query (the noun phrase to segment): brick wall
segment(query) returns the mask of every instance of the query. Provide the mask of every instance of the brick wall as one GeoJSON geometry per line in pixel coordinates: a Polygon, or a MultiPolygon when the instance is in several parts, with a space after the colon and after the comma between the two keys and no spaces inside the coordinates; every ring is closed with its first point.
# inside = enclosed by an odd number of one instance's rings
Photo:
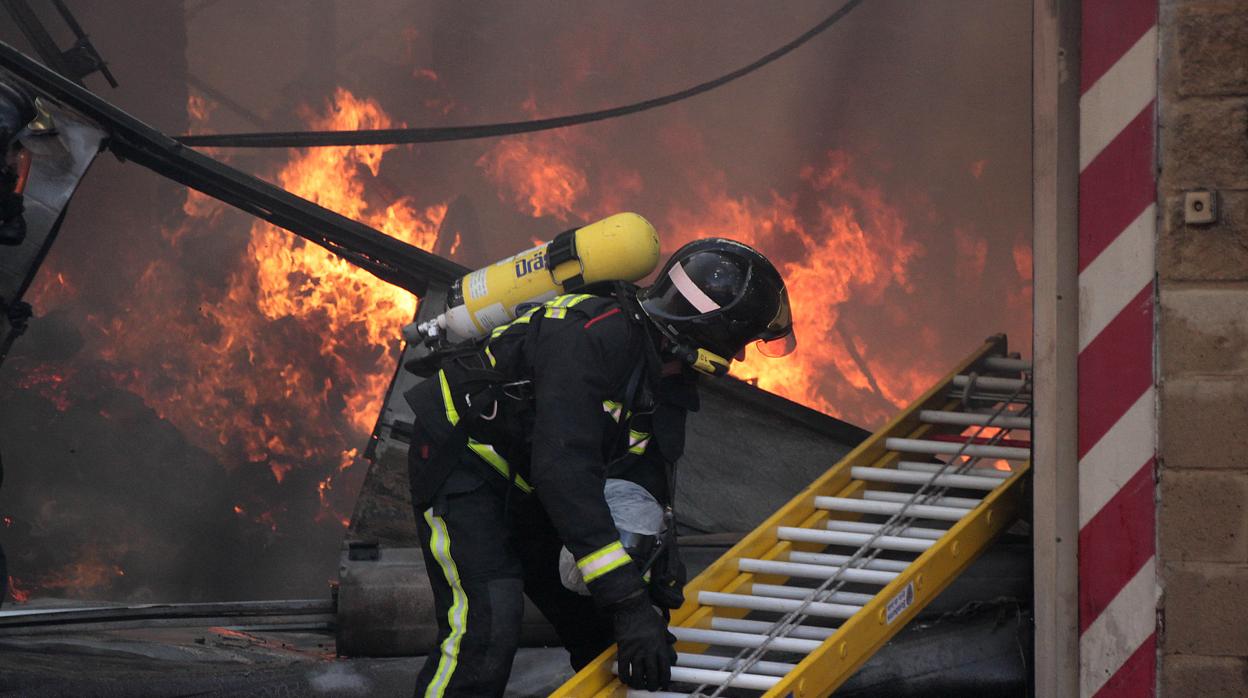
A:
{"type": "Polygon", "coordinates": [[[1158,202],[1161,213],[1157,254],[1161,308],[1159,326],[1160,405],[1160,563],[1164,589],[1160,679],[1162,696],[1248,695],[1248,4],[1240,0],[1162,0],[1160,19],[1161,64],[1158,202]],[[1184,193],[1198,188],[1215,191],[1220,202],[1217,222],[1202,227],[1184,222],[1184,193]]]}

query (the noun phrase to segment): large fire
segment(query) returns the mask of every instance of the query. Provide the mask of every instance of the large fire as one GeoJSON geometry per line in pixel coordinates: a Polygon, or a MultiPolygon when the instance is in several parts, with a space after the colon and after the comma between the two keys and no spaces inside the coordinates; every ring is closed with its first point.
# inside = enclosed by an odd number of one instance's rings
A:
{"type": "MultiPolygon", "coordinates": [[[[973,288],[994,260],[994,247],[971,227],[934,227],[939,218],[887,183],[887,166],[833,139],[814,139],[798,159],[759,169],[715,148],[709,125],[684,103],[663,113],[662,125],[645,133],[617,122],[421,150],[380,145],[291,152],[258,168],[283,188],[412,244],[432,250],[450,201],[462,193],[478,207],[486,224],[532,223],[510,237],[498,229],[481,230],[483,240],[456,235],[438,248],[500,258],[569,227],[624,210],[638,211],[658,226],[665,253],[698,236],[726,236],[754,245],[777,263],[789,285],[799,343],[797,353],[780,360],[750,352],[733,374],[792,400],[863,426],[876,426],[922,391],[980,338],[951,337],[939,320],[929,321],[930,296],[947,288],[934,282],[927,258],[942,241],[966,266],[948,266],[948,277],[973,288]],[[391,165],[416,162],[419,176],[400,196],[384,179],[391,165]],[[433,149],[463,162],[456,167],[425,166],[422,158],[433,149]]],[[[117,312],[84,312],[80,322],[88,361],[27,363],[12,385],[45,399],[54,415],[85,405],[106,420],[120,420],[113,405],[97,407],[87,396],[101,385],[121,389],[226,468],[231,488],[205,498],[220,519],[255,534],[263,546],[313,527],[338,532],[345,527],[361,469],[360,451],[374,425],[400,349],[398,329],[412,318],[416,299],[283,230],[243,217],[207,196],[189,191],[158,236],[162,248],[143,258],[135,287],[117,312]],[[193,260],[207,248],[220,257],[193,260]],[[214,271],[188,277],[187,267],[214,271]]],[[[37,575],[18,575],[15,594],[104,595],[141,576],[127,546],[110,547],[101,533],[37,575]]],[[[338,88],[327,102],[299,113],[309,129],[344,130],[399,126],[376,101],[338,88]]],[[[89,307],[90,279],[52,257],[28,295],[40,315],[66,307],[89,307]]],[[[415,64],[404,71],[413,88],[438,89],[407,102],[433,122],[454,109],[461,120],[475,120],[463,93],[452,93],[453,73],[415,64]]],[[[566,82],[550,90],[569,105],[539,107],[531,95],[520,107],[527,116],[567,113],[580,90],[611,88],[576,41],[564,48],[575,58],[566,82]]],[[[211,131],[217,104],[197,94],[186,104],[194,133],[211,131]]],[[[1006,254],[1021,281],[1029,281],[1031,251],[1022,232],[1006,254]]],[[[999,165],[979,156],[953,167],[976,183],[993,179],[999,165]]],[[[41,536],[67,503],[32,512],[23,523],[41,536]]],[[[1027,313],[1031,288],[1024,282],[1005,299],[1012,313],[1027,313]]],[[[638,45],[628,69],[643,75],[649,60],[638,45]]],[[[266,162],[222,150],[212,155],[266,162]]],[[[415,47],[423,35],[404,36],[415,47]]]]}
{"type": "MultiPolygon", "coordinates": [[[[693,200],[641,212],[655,221],[667,252],[692,239],[711,236],[728,236],[758,247],[778,263],[790,291],[799,344],[796,353],[783,359],[767,359],[750,348],[745,361],[734,365],[733,374],[765,389],[824,412],[868,425],[879,423],[926,388],[943,372],[937,363],[918,361],[871,366],[872,349],[838,329],[839,309],[846,302],[879,303],[885,288],[910,289],[908,268],[924,247],[907,236],[907,222],[878,186],[862,183],[853,172],[854,159],[846,152],[834,151],[800,169],[800,190],[784,193],[773,191],[765,198],[726,192],[725,176],[713,170],[685,173],[697,183],[693,200]]],[[[595,173],[603,182],[593,181],[584,164],[597,146],[582,138],[572,139],[555,132],[499,141],[476,163],[499,189],[499,196],[528,216],[588,221],[617,211],[645,187],[635,170],[601,169],[595,173]]]]}

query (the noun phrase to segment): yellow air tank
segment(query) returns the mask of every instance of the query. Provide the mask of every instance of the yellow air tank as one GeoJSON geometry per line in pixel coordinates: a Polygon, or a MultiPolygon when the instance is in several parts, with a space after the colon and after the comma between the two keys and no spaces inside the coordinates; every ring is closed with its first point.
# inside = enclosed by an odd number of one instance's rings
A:
{"type": "Polygon", "coordinates": [[[493,328],[513,320],[522,309],[585,285],[605,281],[637,281],[652,273],[659,260],[659,241],[654,227],[639,214],[624,212],[561,234],[552,241],[535,247],[468,274],[456,281],[448,295],[446,312],[419,326],[419,336],[428,339],[443,336],[452,343],[485,336],[493,328]]]}

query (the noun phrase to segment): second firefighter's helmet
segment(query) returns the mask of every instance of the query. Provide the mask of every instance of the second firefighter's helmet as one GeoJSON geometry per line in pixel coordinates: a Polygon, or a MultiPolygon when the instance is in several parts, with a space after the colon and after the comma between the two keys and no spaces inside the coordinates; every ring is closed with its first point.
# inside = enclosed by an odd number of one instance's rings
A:
{"type": "Polygon", "coordinates": [[[717,375],[727,372],[730,359],[738,355],[750,343],[758,341],[761,353],[770,356],[783,356],[793,351],[796,345],[787,290],[780,274],[768,259],[748,245],[724,238],[709,238],[689,243],[677,250],[660,271],[656,281],[637,295],[642,309],[672,344],[675,351],[700,371],[717,375]]]}

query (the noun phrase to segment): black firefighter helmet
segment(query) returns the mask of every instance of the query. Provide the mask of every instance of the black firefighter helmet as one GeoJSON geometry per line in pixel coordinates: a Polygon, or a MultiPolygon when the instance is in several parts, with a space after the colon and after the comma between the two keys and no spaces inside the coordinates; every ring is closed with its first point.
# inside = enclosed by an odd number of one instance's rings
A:
{"type": "Polygon", "coordinates": [[[708,238],[689,243],[677,250],[661,270],[655,282],[637,294],[641,307],[672,345],[675,353],[701,371],[715,375],[727,373],[730,359],[739,355],[749,343],[758,341],[760,352],[769,356],[782,356],[792,352],[796,346],[788,295],[783,279],[772,263],[762,254],[745,244],[724,238],[708,238]]]}

